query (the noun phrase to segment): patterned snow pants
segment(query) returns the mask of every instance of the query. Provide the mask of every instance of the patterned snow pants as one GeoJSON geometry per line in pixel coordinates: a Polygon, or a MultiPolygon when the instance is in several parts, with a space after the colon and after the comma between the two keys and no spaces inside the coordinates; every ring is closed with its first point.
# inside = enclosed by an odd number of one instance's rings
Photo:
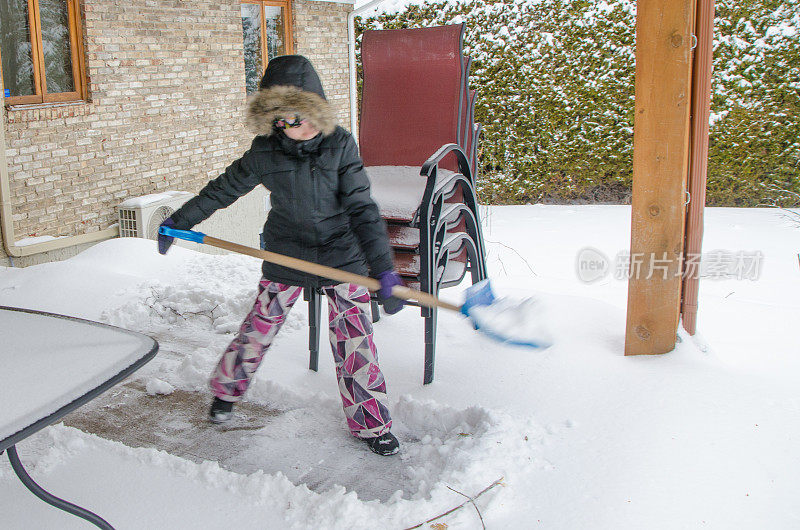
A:
{"type": "MultiPolygon", "coordinates": [[[[391,419],[386,404],[386,385],[378,363],[370,313],[370,295],[366,288],[350,284],[339,284],[324,288],[329,308],[329,334],[335,362],[337,379],[347,423],[353,435],[362,438],[376,437],[388,432],[391,426],[391,419]]],[[[301,294],[302,288],[262,279],[259,284],[258,293],[254,306],[243,322],[237,335],[225,351],[210,380],[210,387],[215,396],[225,401],[235,402],[241,399],[268,349],[290,310],[301,294]]]]}

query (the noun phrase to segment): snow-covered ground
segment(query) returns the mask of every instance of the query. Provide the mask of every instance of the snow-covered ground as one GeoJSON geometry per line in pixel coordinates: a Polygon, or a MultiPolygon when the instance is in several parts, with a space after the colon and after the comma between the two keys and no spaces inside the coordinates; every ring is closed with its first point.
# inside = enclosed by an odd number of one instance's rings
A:
{"type": "MultiPolygon", "coordinates": [[[[614,258],[629,248],[629,206],[544,206],[490,207],[484,216],[490,274],[497,293],[512,296],[537,296],[545,304],[555,344],[547,350],[534,350],[497,344],[474,332],[460,315],[440,313],[435,382],[422,386],[423,330],[418,310],[409,308],[376,324],[376,337],[402,451],[398,457],[380,458],[347,434],[337,394],[333,364],[323,333],[319,373],[307,370],[307,309],[298,303],[257,375],[247,400],[273,413],[256,431],[242,430],[241,440],[215,448],[218,461],[181,457],[149,447],[134,448],[62,425],[51,426],[18,447],[32,475],[51,492],[98,512],[117,528],[407,528],[456,507],[502,477],[502,482],[474,501],[487,528],[554,529],[800,528],[800,450],[800,343],[797,325],[800,320],[800,229],[776,210],[708,208],[703,252],[762,252],[758,279],[720,278],[711,270],[700,286],[699,334],[693,339],[682,332],[676,350],[663,356],[623,357],[627,281],[615,278],[614,258]],[[586,284],[576,274],[576,257],[588,246],[605,255],[612,266],[608,277],[586,284]]],[[[163,258],[149,240],[119,239],[102,243],[69,260],[22,269],[0,268],[0,303],[99,320],[149,334],[161,343],[159,355],[134,378],[150,395],[177,391],[204,392],[206,377],[253,300],[260,262],[241,256],[210,256],[175,247],[163,258]]],[[[4,460],[0,462],[0,526],[7,528],[87,528],[87,523],[49,507],[26,491],[4,460]]],[[[468,505],[437,521],[449,528],[482,528],[476,507],[468,505]]],[[[452,288],[441,295],[458,302],[461,288],[452,288]]],[[[207,426],[209,445],[224,435],[207,426]]],[[[195,415],[202,419],[208,402],[201,400],[195,415]]]]}

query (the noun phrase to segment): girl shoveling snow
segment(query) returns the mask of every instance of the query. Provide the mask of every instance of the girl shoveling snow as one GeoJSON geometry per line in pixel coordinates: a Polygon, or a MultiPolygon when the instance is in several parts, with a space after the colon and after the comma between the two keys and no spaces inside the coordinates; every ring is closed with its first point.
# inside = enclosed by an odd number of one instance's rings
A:
{"type": "MultiPolygon", "coordinates": [[[[337,125],[317,74],[306,57],[289,55],[270,60],[257,92],[248,100],[247,121],[249,129],[256,134],[250,149],[163,223],[165,227],[188,230],[218,210],[228,206],[260,184],[270,190],[271,208],[264,226],[265,249],[361,275],[369,273],[381,281],[378,297],[389,315],[403,308],[403,301],[390,295],[393,287],[402,283],[394,267],[386,227],[371,196],[369,182],[352,135],[337,125]]],[[[264,261],[255,303],[234,339],[223,354],[211,378],[210,385],[214,398],[210,411],[210,422],[221,423],[231,419],[233,405],[243,397],[264,355],[303,289],[322,289],[329,302],[329,334],[345,416],[352,434],[366,442],[372,451],[384,456],[397,453],[400,445],[390,430],[392,421],[386,404],[386,385],[378,363],[370,312],[370,292],[364,287],[334,281],[264,261]]],[[[158,235],[159,252],[164,254],[173,242],[173,237],[158,235]]]]}

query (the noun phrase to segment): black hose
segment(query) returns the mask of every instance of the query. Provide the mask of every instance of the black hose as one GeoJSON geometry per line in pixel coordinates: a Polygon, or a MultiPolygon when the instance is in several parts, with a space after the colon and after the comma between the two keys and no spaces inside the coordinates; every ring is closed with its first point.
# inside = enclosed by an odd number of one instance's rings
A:
{"type": "Polygon", "coordinates": [[[28,490],[45,502],[57,508],[84,519],[104,530],[114,530],[114,528],[106,521],[97,515],[85,509],[54,496],[46,491],[33,480],[27,473],[19,459],[15,446],[11,446],[7,448],[8,458],[12,468],[18,477],[28,490]]]}

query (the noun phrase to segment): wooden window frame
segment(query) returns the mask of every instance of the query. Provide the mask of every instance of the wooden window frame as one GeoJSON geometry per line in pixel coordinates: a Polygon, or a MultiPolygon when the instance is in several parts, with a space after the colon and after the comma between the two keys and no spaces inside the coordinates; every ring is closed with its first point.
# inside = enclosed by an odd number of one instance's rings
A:
{"type": "Polygon", "coordinates": [[[262,63],[265,69],[268,63],[267,32],[263,30],[266,26],[265,14],[263,7],[268,6],[280,7],[284,8],[285,18],[284,38],[285,48],[285,54],[294,54],[293,29],[293,14],[290,0],[241,0],[245,4],[254,4],[260,6],[261,37],[262,63]]]}
{"type": "MultiPolygon", "coordinates": [[[[57,93],[47,93],[44,71],[44,60],[39,7],[39,0],[28,0],[28,14],[31,42],[31,52],[34,74],[34,89],[36,93],[32,95],[5,97],[6,106],[17,105],[32,105],[52,103],[82,101],[86,100],[87,92],[86,71],[84,57],[80,5],[79,0],[67,0],[68,17],[74,91],[57,93]]],[[[2,66],[0,66],[0,85],[4,86],[2,82],[2,66]]]]}

